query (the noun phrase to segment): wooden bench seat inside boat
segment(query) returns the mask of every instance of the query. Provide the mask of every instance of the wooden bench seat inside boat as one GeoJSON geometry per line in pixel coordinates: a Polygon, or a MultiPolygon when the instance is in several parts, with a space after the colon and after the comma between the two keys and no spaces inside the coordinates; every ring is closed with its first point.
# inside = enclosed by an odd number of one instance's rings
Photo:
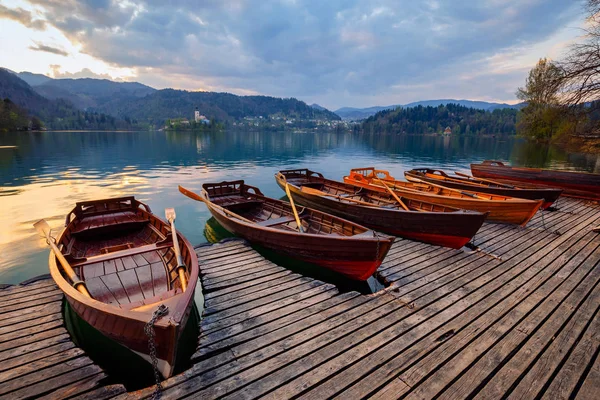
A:
{"type": "MultiPolygon", "coordinates": [[[[288,215],[277,218],[270,219],[263,221],[257,222],[257,224],[261,226],[268,227],[280,225],[292,222],[295,222],[295,217],[292,215],[288,215]]],[[[307,218],[307,216],[300,215],[299,218],[302,220],[307,218]]]]}
{"type": "Polygon", "coordinates": [[[148,222],[149,220],[143,216],[133,211],[122,211],[124,212],[101,215],[88,216],[76,225],[72,231],[72,235],[76,236],[87,235],[96,235],[108,233],[117,230],[134,230],[140,228],[148,222]]]}

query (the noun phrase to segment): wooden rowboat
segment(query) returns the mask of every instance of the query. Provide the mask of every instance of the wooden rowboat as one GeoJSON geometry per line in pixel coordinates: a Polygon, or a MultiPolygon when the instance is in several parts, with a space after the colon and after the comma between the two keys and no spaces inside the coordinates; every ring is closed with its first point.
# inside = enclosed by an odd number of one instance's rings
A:
{"type": "Polygon", "coordinates": [[[344,177],[345,182],[359,187],[363,187],[382,192],[386,192],[387,188],[383,186],[382,181],[400,195],[411,199],[430,202],[435,204],[449,206],[461,209],[477,211],[488,214],[489,221],[525,226],[545,201],[541,200],[528,200],[498,195],[447,188],[443,186],[422,181],[421,183],[398,181],[385,170],[378,170],[371,167],[366,168],[351,169],[349,176],[344,177]]]}
{"type": "Polygon", "coordinates": [[[506,183],[514,183],[519,184],[523,183],[538,185],[542,185],[548,187],[556,187],[564,189],[563,195],[573,197],[600,200],[600,174],[596,174],[583,172],[565,171],[532,168],[514,167],[508,166],[499,161],[493,161],[487,160],[479,164],[471,164],[471,171],[475,177],[494,179],[506,183]]]}
{"type": "Polygon", "coordinates": [[[394,240],[391,236],[375,232],[357,224],[316,210],[300,207],[297,211],[297,220],[290,203],[264,196],[258,188],[247,185],[242,180],[226,182],[203,184],[201,196],[179,186],[182,193],[194,199],[205,202],[212,215],[225,229],[253,243],[281,254],[333,270],[349,278],[357,280],[367,280],[377,269],[387,254],[394,240]]]}
{"type": "Polygon", "coordinates": [[[525,188],[488,180],[471,177],[467,175],[457,176],[450,176],[440,170],[425,168],[419,168],[404,172],[407,181],[425,181],[451,188],[489,194],[533,200],[544,199],[542,206],[543,210],[549,207],[558,199],[563,189],[539,187],[541,188],[525,188]]]}
{"type": "Polygon", "coordinates": [[[386,233],[432,244],[460,249],[474,236],[484,222],[486,214],[477,212],[461,210],[454,208],[401,197],[399,200],[409,209],[405,211],[392,195],[323,178],[322,174],[305,169],[279,171],[275,176],[277,183],[283,188],[288,185],[293,199],[301,204],[331,213],[386,233]]]}
{"type": "MultiPolygon", "coordinates": [[[[164,316],[158,318],[154,324],[156,360],[156,367],[165,378],[171,376],[175,365],[178,346],[178,340],[192,310],[195,286],[198,279],[198,262],[192,246],[179,232],[173,237],[173,227],[153,214],[148,206],[131,197],[79,202],[66,218],[66,227],[55,242],[48,232],[44,232],[53,250],[50,254],[49,267],[51,275],[71,306],[80,317],[104,335],[133,351],[152,364],[149,347],[152,342],[143,330],[159,309],[164,316]]],[[[36,225],[46,223],[40,220],[36,225]]]]}

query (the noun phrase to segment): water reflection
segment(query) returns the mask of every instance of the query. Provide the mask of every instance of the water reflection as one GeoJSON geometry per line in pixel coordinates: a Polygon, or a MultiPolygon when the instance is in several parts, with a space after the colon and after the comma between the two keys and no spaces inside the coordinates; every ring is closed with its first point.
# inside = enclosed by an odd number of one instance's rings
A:
{"type": "Polygon", "coordinates": [[[243,179],[260,188],[268,196],[279,197],[283,194],[274,182],[273,175],[277,170],[285,168],[309,167],[338,180],[351,168],[372,165],[387,169],[400,178],[404,170],[419,166],[435,166],[450,170],[468,171],[468,164],[486,159],[500,159],[519,165],[577,169],[600,173],[600,164],[596,156],[569,154],[555,148],[533,145],[511,138],[480,138],[416,136],[273,132],[236,132],[218,133],[168,132],[72,132],[66,133],[38,132],[0,133],[0,146],[16,146],[12,148],[0,147],[0,225],[0,283],[16,283],[46,272],[48,252],[42,239],[38,238],[31,227],[32,223],[41,218],[46,218],[57,233],[62,229],[64,217],[77,201],[116,196],[132,195],[149,204],[156,213],[162,215],[164,207],[176,207],[178,228],[195,244],[204,242],[204,226],[210,215],[204,206],[179,194],[176,184],[181,184],[192,190],[199,190],[202,182],[243,179]]]}

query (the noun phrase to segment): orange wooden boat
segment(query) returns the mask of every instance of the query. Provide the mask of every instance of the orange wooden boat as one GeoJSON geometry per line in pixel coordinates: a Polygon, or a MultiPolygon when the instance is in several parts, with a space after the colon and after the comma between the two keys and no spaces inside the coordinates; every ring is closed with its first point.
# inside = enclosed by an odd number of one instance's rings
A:
{"type": "Polygon", "coordinates": [[[499,180],[505,183],[516,184],[532,184],[538,187],[542,185],[546,187],[556,187],[564,189],[563,195],[573,197],[596,200],[600,200],[600,174],[582,172],[553,170],[536,168],[514,167],[506,165],[499,161],[486,160],[479,164],[471,164],[471,171],[475,177],[499,180]]]}
{"type": "Polygon", "coordinates": [[[424,181],[445,186],[450,188],[498,195],[533,200],[544,199],[543,209],[550,207],[559,197],[563,190],[558,188],[541,187],[533,188],[529,188],[505,184],[500,182],[492,181],[480,178],[476,178],[463,174],[459,174],[462,176],[450,176],[443,171],[427,168],[417,168],[409,171],[405,171],[404,175],[408,181],[415,178],[424,181]]]}
{"type": "Polygon", "coordinates": [[[244,184],[244,180],[203,184],[202,197],[180,186],[179,190],[185,195],[193,199],[204,202],[215,219],[227,230],[253,243],[281,254],[333,270],[349,278],[357,280],[366,280],[373,275],[385,257],[394,241],[394,237],[375,232],[353,222],[313,209],[301,207],[297,208],[300,230],[290,203],[264,196],[258,188],[244,184]]]}
{"type": "Polygon", "coordinates": [[[383,192],[388,192],[382,181],[399,194],[407,198],[424,201],[435,204],[488,213],[487,220],[495,222],[514,224],[525,226],[543,204],[545,200],[528,200],[498,195],[469,191],[448,188],[423,181],[419,182],[411,182],[399,181],[390,175],[388,171],[368,167],[352,169],[349,176],[344,176],[344,181],[353,185],[383,192]]]}
{"type": "Polygon", "coordinates": [[[76,313],[84,320],[106,336],[128,348],[152,363],[149,347],[152,343],[143,329],[159,309],[166,315],[158,318],[154,324],[156,358],[157,368],[165,378],[171,376],[175,365],[178,346],[178,340],[192,310],[195,289],[198,278],[198,262],[192,246],[178,231],[176,236],[172,236],[174,224],[170,225],[153,214],[148,206],[131,197],[124,197],[93,201],[79,202],[66,218],[66,227],[55,242],[50,235],[49,228],[43,220],[35,224],[37,229],[44,233],[52,250],[49,259],[49,268],[52,277],[76,313]]]}

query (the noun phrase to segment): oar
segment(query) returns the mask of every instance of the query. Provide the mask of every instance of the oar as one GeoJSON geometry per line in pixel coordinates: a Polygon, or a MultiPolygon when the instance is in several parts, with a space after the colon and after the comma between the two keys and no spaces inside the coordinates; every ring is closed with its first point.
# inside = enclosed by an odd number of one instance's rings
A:
{"type": "Polygon", "coordinates": [[[289,189],[289,185],[286,181],[285,186],[285,190],[289,201],[292,208],[297,225],[300,233],[304,233],[304,230],[301,224],[301,222],[298,213],[296,209],[295,204],[290,191],[289,189]]]}
{"type": "Polygon", "coordinates": [[[461,173],[455,170],[455,174],[469,179],[469,180],[474,179],[484,182],[506,187],[506,188],[515,189],[516,187],[511,185],[491,180],[488,179],[478,178],[473,177],[467,174],[461,173]]]}
{"type": "Polygon", "coordinates": [[[176,214],[174,208],[165,208],[165,217],[169,222],[171,226],[171,231],[173,242],[173,247],[176,257],[178,263],[176,269],[178,273],[183,291],[185,291],[187,287],[186,266],[183,261],[179,245],[176,231],[175,226],[175,222],[176,214]]]}
{"type": "Polygon", "coordinates": [[[387,190],[396,200],[401,206],[404,210],[409,211],[410,211],[408,207],[405,204],[395,193],[384,181],[377,178],[375,178],[373,179],[381,183],[387,190]]]}
{"type": "Polygon", "coordinates": [[[423,183],[434,187],[459,193],[463,195],[478,199],[487,200],[491,200],[484,197],[479,196],[475,194],[462,191],[462,190],[450,188],[440,185],[439,185],[429,182],[422,181],[421,179],[415,178],[414,179],[418,182],[423,183]]]}
{"type": "Polygon", "coordinates": [[[69,278],[74,288],[87,297],[92,298],[83,281],[81,281],[64,256],[56,244],[55,239],[51,235],[51,229],[47,222],[42,219],[34,224],[36,231],[42,236],[46,238],[46,242],[50,247],[52,251],[59,261],[64,271],[69,278]]]}
{"type": "Polygon", "coordinates": [[[243,221],[253,224],[256,223],[242,216],[213,203],[201,196],[191,191],[186,189],[181,186],[178,186],[180,192],[186,196],[192,199],[203,202],[208,206],[213,207],[219,210],[224,213],[228,214],[243,221]]]}

